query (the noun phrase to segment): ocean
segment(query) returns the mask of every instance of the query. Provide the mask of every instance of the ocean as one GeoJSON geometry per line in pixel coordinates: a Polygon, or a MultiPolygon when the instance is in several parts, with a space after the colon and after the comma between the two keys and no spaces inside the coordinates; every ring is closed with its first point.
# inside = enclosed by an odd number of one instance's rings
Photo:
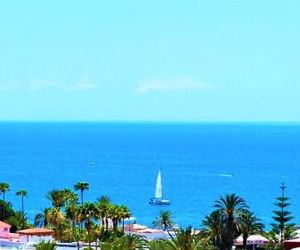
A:
{"type": "Polygon", "coordinates": [[[274,205],[275,198],[280,196],[280,186],[282,182],[287,186],[286,195],[291,198],[289,209],[295,217],[294,222],[300,225],[300,125],[296,124],[204,123],[126,123],[50,122],[1,122],[0,127],[0,182],[9,182],[11,190],[6,196],[16,209],[20,209],[21,201],[14,193],[19,189],[27,189],[28,195],[25,199],[25,211],[30,219],[44,208],[50,206],[50,202],[46,197],[49,190],[63,188],[72,188],[77,181],[87,181],[91,188],[83,194],[85,201],[93,201],[104,195],[109,196],[114,203],[127,205],[138,223],[150,226],[161,210],[170,210],[177,224],[184,227],[190,225],[200,229],[203,218],[213,210],[214,201],[224,194],[233,193],[245,198],[252,211],[268,226],[272,220],[272,211],[276,209],[274,205]],[[159,168],[162,172],[163,195],[173,202],[168,206],[152,206],[147,202],[154,195],[156,178],[159,168]]]}

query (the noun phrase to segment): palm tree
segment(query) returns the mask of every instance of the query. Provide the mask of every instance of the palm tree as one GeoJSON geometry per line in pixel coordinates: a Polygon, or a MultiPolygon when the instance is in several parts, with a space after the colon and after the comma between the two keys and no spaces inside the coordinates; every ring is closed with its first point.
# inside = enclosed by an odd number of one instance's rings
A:
{"type": "Polygon", "coordinates": [[[127,206],[123,205],[121,205],[120,208],[120,217],[122,221],[122,231],[124,234],[124,223],[125,219],[129,219],[131,216],[131,212],[127,206]]]}
{"type": "Polygon", "coordinates": [[[72,229],[73,235],[75,232],[75,228],[76,224],[79,220],[79,212],[78,199],[78,195],[71,191],[72,192],[68,193],[68,197],[67,199],[65,211],[66,211],[66,217],[71,220],[72,225],[72,229]]]}
{"type": "Polygon", "coordinates": [[[8,217],[13,216],[15,213],[14,209],[12,208],[12,204],[9,202],[4,202],[1,198],[0,203],[0,211],[1,211],[0,215],[0,219],[1,221],[5,221],[8,217]]]}
{"type": "Polygon", "coordinates": [[[51,241],[45,242],[47,241],[42,241],[38,243],[39,244],[34,245],[34,249],[37,250],[55,250],[56,248],[56,243],[54,242],[49,242],[51,241]]]}
{"type": "Polygon", "coordinates": [[[16,195],[21,197],[21,203],[22,211],[21,209],[23,216],[24,214],[24,198],[27,194],[27,191],[25,190],[20,190],[16,192],[16,195]]]}
{"type": "Polygon", "coordinates": [[[3,196],[2,200],[5,202],[5,196],[6,192],[10,190],[9,184],[4,182],[0,183],[0,194],[4,195],[3,196]]]}
{"type": "Polygon", "coordinates": [[[94,203],[86,202],[80,207],[81,218],[85,225],[87,231],[88,237],[89,248],[91,248],[90,241],[91,230],[93,222],[93,221],[98,213],[99,212],[96,205],[94,203]]]}
{"type": "Polygon", "coordinates": [[[107,218],[111,219],[113,227],[113,231],[116,232],[117,230],[118,223],[121,221],[121,211],[120,206],[113,204],[112,203],[109,207],[109,208],[107,212],[107,218]]]}
{"type": "Polygon", "coordinates": [[[153,221],[153,226],[157,228],[161,228],[165,231],[169,231],[168,230],[173,228],[174,224],[170,211],[161,211],[159,217],[158,216],[154,222],[153,221]]]}
{"type": "Polygon", "coordinates": [[[47,212],[47,213],[46,217],[49,224],[56,227],[60,224],[65,220],[65,216],[63,212],[60,211],[60,209],[55,207],[56,208],[50,208],[47,212]]]}
{"type": "Polygon", "coordinates": [[[241,231],[243,238],[243,243],[244,249],[247,249],[247,238],[252,234],[262,233],[263,231],[264,226],[261,222],[261,220],[256,217],[252,212],[248,211],[244,213],[243,212],[241,219],[241,231]]]}
{"type": "Polygon", "coordinates": [[[216,210],[215,210],[208,216],[206,216],[202,223],[205,227],[202,231],[203,234],[206,240],[213,245],[218,247],[218,248],[222,249],[222,245],[224,237],[224,226],[221,215],[220,211],[216,210]]]}
{"type": "Polygon", "coordinates": [[[170,248],[169,243],[168,245],[168,240],[160,239],[156,240],[154,240],[148,241],[148,244],[149,250],[169,250],[170,248]]]}
{"type": "Polygon", "coordinates": [[[6,221],[7,223],[11,225],[11,229],[10,229],[12,233],[13,233],[19,230],[25,229],[29,227],[28,220],[26,216],[27,215],[25,215],[19,211],[14,214],[14,215],[7,218],[6,221]]]}
{"type": "Polygon", "coordinates": [[[63,234],[63,232],[66,228],[67,224],[64,213],[61,211],[59,207],[53,207],[55,208],[51,208],[47,211],[47,215],[46,216],[48,224],[52,227],[54,231],[54,235],[57,240],[60,240],[63,234]]]}
{"type": "Polygon", "coordinates": [[[147,243],[144,237],[132,234],[128,235],[123,235],[119,240],[119,246],[123,247],[120,249],[122,249],[130,250],[145,249],[147,243]]]}
{"type": "Polygon", "coordinates": [[[148,249],[147,244],[147,242],[144,237],[135,234],[132,234],[128,235],[123,235],[122,237],[118,238],[117,238],[112,242],[107,241],[107,242],[101,244],[101,250],[139,250],[148,249]]]}
{"type": "Polygon", "coordinates": [[[234,194],[229,194],[224,197],[220,197],[220,200],[215,201],[215,205],[214,206],[219,212],[221,217],[224,224],[225,233],[224,234],[225,246],[224,250],[225,249],[231,250],[233,245],[234,237],[235,239],[238,235],[241,224],[241,219],[243,214],[247,211],[248,207],[244,199],[234,194]]]}
{"type": "Polygon", "coordinates": [[[83,193],[84,191],[89,189],[89,184],[86,182],[79,182],[74,185],[75,190],[80,190],[81,196],[81,203],[83,206],[83,193]]]}
{"type": "Polygon", "coordinates": [[[201,242],[200,238],[194,235],[191,227],[187,227],[189,228],[183,229],[175,230],[176,237],[173,237],[171,234],[171,240],[169,241],[167,241],[167,245],[169,245],[171,250],[197,250],[204,249],[201,245],[202,242],[201,242]]]}
{"type": "Polygon", "coordinates": [[[99,216],[98,214],[99,221],[100,219],[103,226],[104,226],[106,231],[108,230],[108,212],[109,208],[111,205],[111,201],[109,197],[107,196],[103,196],[98,199],[97,204],[99,211],[99,216]]]}
{"type": "Polygon", "coordinates": [[[42,212],[35,215],[34,222],[34,226],[37,227],[46,227],[48,224],[47,216],[48,212],[50,209],[51,208],[45,208],[42,212]]]}
{"type": "MultiPolygon", "coordinates": [[[[5,204],[5,196],[6,192],[10,190],[9,188],[9,184],[4,182],[0,183],[0,195],[2,192],[3,197],[2,199],[5,204]]],[[[2,218],[5,218],[6,216],[4,207],[4,203],[2,209],[2,218]]]]}
{"type": "Polygon", "coordinates": [[[47,198],[51,200],[52,204],[53,207],[58,208],[62,208],[65,204],[67,200],[67,192],[66,194],[65,190],[60,190],[54,189],[49,192],[48,193],[47,198]]]}

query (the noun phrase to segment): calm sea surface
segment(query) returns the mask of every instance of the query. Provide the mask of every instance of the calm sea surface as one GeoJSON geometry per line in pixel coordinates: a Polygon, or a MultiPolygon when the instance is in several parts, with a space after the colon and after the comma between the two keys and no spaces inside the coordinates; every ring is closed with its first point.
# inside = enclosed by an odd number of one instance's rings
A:
{"type": "Polygon", "coordinates": [[[202,220],[212,209],[213,203],[219,196],[233,192],[245,198],[250,207],[266,224],[270,223],[275,199],[280,193],[279,185],[283,182],[288,186],[286,193],[291,199],[291,210],[296,218],[294,222],[300,224],[300,125],[264,124],[173,124],[79,123],[0,123],[0,181],[10,182],[11,190],[7,195],[7,200],[12,201],[15,208],[20,209],[20,200],[14,195],[17,189],[28,189],[28,196],[25,201],[25,210],[30,218],[51,204],[45,195],[48,191],[55,188],[72,188],[77,181],[87,181],[91,187],[85,194],[85,200],[93,201],[103,195],[109,196],[113,202],[128,205],[139,223],[150,225],[161,209],[167,209],[171,211],[176,222],[183,226],[192,225],[199,228],[202,220]],[[147,203],[154,194],[156,177],[159,167],[162,171],[164,196],[172,200],[172,204],[167,207],[152,206],[147,203]],[[91,160],[94,164],[90,165],[91,160]]]}

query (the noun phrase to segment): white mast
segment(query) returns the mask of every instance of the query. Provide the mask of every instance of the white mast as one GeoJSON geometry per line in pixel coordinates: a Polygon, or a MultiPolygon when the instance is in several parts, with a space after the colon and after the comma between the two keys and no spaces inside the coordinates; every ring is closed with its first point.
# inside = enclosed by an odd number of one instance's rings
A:
{"type": "Polygon", "coordinates": [[[161,173],[160,169],[157,176],[156,187],[155,194],[155,198],[160,199],[162,198],[162,186],[161,177],[161,173]]]}

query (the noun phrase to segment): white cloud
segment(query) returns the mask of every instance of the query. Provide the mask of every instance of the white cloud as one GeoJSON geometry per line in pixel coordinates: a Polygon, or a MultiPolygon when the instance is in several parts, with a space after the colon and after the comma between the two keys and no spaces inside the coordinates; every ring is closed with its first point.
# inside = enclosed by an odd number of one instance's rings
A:
{"type": "Polygon", "coordinates": [[[70,84],[65,86],[65,90],[70,91],[88,91],[92,90],[96,88],[96,85],[92,82],[90,81],[86,78],[82,78],[77,82],[73,84],[70,84]]]}
{"type": "Polygon", "coordinates": [[[173,92],[178,91],[176,92],[189,91],[205,91],[211,88],[212,86],[213,85],[202,82],[197,81],[191,78],[187,78],[181,77],[182,78],[160,79],[151,79],[144,82],[140,84],[136,87],[136,91],[140,93],[159,92],[173,92]]]}
{"type": "MultiPolygon", "coordinates": [[[[38,91],[48,89],[59,89],[65,83],[57,81],[43,80],[33,80],[35,81],[27,82],[23,83],[23,90],[24,89],[30,91],[38,91]]],[[[22,85],[18,85],[21,86],[20,89],[22,89],[22,86],[22,85]]]]}
{"type": "Polygon", "coordinates": [[[96,85],[92,82],[90,81],[86,78],[82,78],[76,82],[72,83],[70,83],[62,81],[43,80],[39,79],[39,80],[26,81],[4,82],[0,82],[0,91],[24,91],[35,92],[49,90],[70,91],[90,91],[96,88],[96,85]]]}

